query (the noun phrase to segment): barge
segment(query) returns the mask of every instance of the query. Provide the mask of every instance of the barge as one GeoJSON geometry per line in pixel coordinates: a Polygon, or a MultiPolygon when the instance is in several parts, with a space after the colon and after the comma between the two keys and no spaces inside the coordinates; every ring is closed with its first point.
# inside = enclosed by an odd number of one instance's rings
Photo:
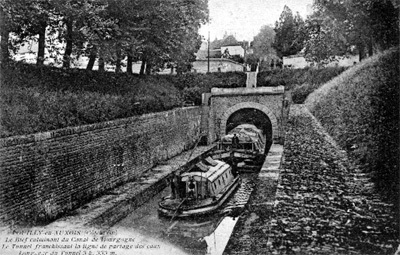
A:
{"type": "Polygon", "coordinates": [[[175,174],[170,180],[171,190],[171,194],[165,197],[160,201],[158,210],[161,215],[172,217],[185,217],[203,215],[212,213],[219,209],[224,202],[231,196],[240,183],[240,178],[230,165],[223,161],[217,160],[207,157],[196,164],[186,172],[181,174],[175,174]]]}
{"type": "Polygon", "coordinates": [[[215,159],[222,160],[235,167],[234,168],[238,167],[242,172],[251,171],[258,168],[257,164],[262,163],[265,156],[266,142],[266,138],[262,131],[252,124],[241,124],[233,129],[218,142],[216,150],[213,153],[212,158],[215,159]]]}

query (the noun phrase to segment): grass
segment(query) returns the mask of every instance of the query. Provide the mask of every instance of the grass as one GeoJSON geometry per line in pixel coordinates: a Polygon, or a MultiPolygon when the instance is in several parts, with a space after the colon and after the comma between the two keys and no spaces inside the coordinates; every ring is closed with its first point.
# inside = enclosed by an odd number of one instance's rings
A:
{"type": "Polygon", "coordinates": [[[372,57],[351,68],[310,94],[305,103],[310,110],[339,144],[348,151],[351,158],[367,172],[371,173],[378,189],[387,200],[391,200],[398,208],[399,204],[398,198],[399,192],[399,94],[399,49],[392,49],[372,57]]]}

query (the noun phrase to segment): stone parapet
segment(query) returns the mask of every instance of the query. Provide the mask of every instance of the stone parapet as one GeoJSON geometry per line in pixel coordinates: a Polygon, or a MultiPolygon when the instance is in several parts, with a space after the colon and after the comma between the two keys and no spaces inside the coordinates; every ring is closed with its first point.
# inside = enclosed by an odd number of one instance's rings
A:
{"type": "Polygon", "coordinates": [[[237,96],[238,95],[266,95],[273,94],[271,95],[280,94],[284,94],[285,89],[284,86],[277,86],[275,87],[251,87],[229,88],[212,88],[211,92],[212,96],[226,96],[233,95],[237,96]]]}

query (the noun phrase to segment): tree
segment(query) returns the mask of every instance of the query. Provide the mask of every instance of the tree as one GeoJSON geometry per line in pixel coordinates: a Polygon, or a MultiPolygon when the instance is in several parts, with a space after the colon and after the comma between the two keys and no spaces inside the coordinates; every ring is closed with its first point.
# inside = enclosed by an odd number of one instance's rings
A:
{"type": "Polygon", "coordinates": [[[65,48],[62,56],[63,68],[69,68],[72,56],[79,56],[84,55],[90,57],[87,69],[92,69],[96,58],[99,58],[99,70],[103,72],[105,63],[112,63],[116,65],[116,72],[121,71],[122,59],[127,55],[131,70],[132,60],[142,60],[143,64],[142,73],[149,73],[158,68],[163,68],[167,61],[182,70],[195,60],[195,53],[200,46],[201,38],[198,33],[200,26],[208,20],[208,9],[207,0],[75,0],[0,0],[2,22],[0,27],[2,36],[1,47],[2,59],[8,59],[8,37],[11,31],[17,35],[17,44],[38,36],[39,42],[38,64],[43,64],[46,39],[51,45],[47,48],[57,57],[61,56],[61,52],[54,50],[60,41],[65,48]]]}
{"type": "Polygon", "coordinates": [[[298,12],[297,12],[295,16],[294,17],[295,35],[294,37],[295,39],[292,44],[293,44],[293,48],[299,50],[297,51],[301,51],[304,47],[304,44],[305,42],[308,38],[308,36],[305,25],[305,22],[302,18],[298,12]]]}
{"type": "Polygon", "coordinates": [[[270,67],[271,62],[276,58],[276,51],[273,47],[274,42],[275,38],[275,32],[272,27],[267,26],[263,26],[260,30],[260,31],[254,38],[253,43],[252,41],[252,46],[254,50],[254,54],[260,61],[260,68],[263,67],[267,69],[271,68],[270,67]]]}
{"type": "Polygon", "coordinates": [[[379,47],[382,49],[386,49],[395,45],[398,45],[399,41],[399,5],[395,6],[392,1],[373,1],[368,7],[368,18],[370,19],[372,28],[374,41],[377,47],[379,47]]]}
{"type": "MultiPolygon", "coordinates": [[[[85,4],[84,8],[80,8],[80,13],[70,11],[70,16],[75,20],[74,25],[73,40],[76,55],[84,55],[89,57],[89,61],[86,69],[92,70],[96,59],[99,58],[99,70],[104,72],[105,62],[117,65],[116,72],[121,71],[121,61],[125,54],[130,54],[130,61],[134,60],[132,56],[140,43],[137,39],[141,31],[148,28],[142,26],[146,17],[144,13],[147,9],[143,8],[146,3],[142,0],[129,1],[127,0],[104,0],[90,1],[86,0],[86,2],[80,2],[80,4],[85,4]]],[[[65,64],[69,58],[65,56],[64,61],[65,64]]],[[[67,56],[71,54],[66,51],[67,56]]]]}
{"type": "MultiPolygon", "coordinates": [[[[52,2],[48,0],[30,0],[32,1],[17,0],[13,1],[9,0],[2,0],[1,3],[3,25],[2,26],[2,39],[4,35],[4,47],[4,53],[6,58],[8,57],[5,48],[8,43],[9,33],[13,32],[18,36],[11,47],[16,47],[20,44],[30,40],[38,40],[38,47],[37,64],[41,66],[44,62],[45,54],[46,29],[51,21],[52,10],[53,10],[52,2]]],[[[7,52],[9,47],[7,45],[7,52]]]]}
{"type": "Polygon", "coordinates": [[[158,1],[154,0],[147,4],[149,18],[145,20],[145,25],[151,29],[142,32],[139,38],[143,40],[142,47],[137,51],[140,55],[142,61],[141,74],[145,73],[149,74],[152,69],[163,68],[166,62],[170,62],[182,66],[184,62],[188,64],[194,60],[194,54],[200,46],[201,42],[198,32],[200,25],[205,23],[208,18],[207,0],[194,0],[188,1],[170,0],[166,3],[165,1],[158,1]]]}
{"type": "Polygon", "coordinates": [[[10,56],[9,53],[9,48],[8,44],[9,40],[9,34],[11,29],[12,23],[12,19],[10,14],[10,10],[7,9],[9,2],[4,0],[0,2],[0,28],[1,34],[0,32],[1,39],[0,48],[0,63],[4,63],[8,61],[10,56]]]}
{"type": "Polygon", "coordinates": [[[275,25],[275,29],[276,34],[275,39],[273,46],[277,51],[279,57],[293,55],[297,53],[302,50],[304,41],[304,22],[298,13],[295,17],[289,7],[285,5],[284,9],[279,18],[279,22],[277,21],[275,25]]]}
{"type": "Polygon", "coordinates": [[[58,17],[58,37],[61,42],[65,44],[65,50],[63,55],[62,64],[63,68],[70,68],[72,54],[74,49],[77,56],[81,54],[89,40],[86,33],[82,32],[85,30],[90,29],[93,23],[96,22],[96,26],[102,25],[100,17],[101,13],[106,6],[106,2],[102,0],[93,1],[95,0],[53,0],[55,11],[58,17]]]}
{"type": "Polygon", "coordinates": [[[260,32],[254,37],[253,42],[254,54],[259,57],[269,56],[267,55],[274,53],[272,46],[274,42],[275,38],[275,32],[271,27],[267,26],[263,26],[262,28],[261,26],[260,32]]]}
{"type": "Polygon", "coordinates": [[[360,60],[364,58],[367,52],[371,55],[377,50],[385,49],[398,44],[399,28],[399,19],[398,15],[399,5],[393,4],[396,1],[383,0],[385,1],[371,0],[346,0],[342,1],[330,0],[318,0],[314,2],[314,7],[320,18],[325,29],[331,31],[333,40],[332,41],[333,44],[341,44],[345,45],[346,52],[351,52],[354,46],[356,47],[360,60]]]}
{"type": "Polygon", "coordinates": [[[330,29],[332,21],[328,19],[320,12],[316,11],[311,15],[307,19],[305,27],[308,35],[308,39],[306,40],[304,53],[307,61],[315,63],[320,66],[323,66],[335,60],[335,56],[342,55],[346,54],[346,48],[347,46],[344,39],[341,40],[341,35],[334,32],[337,31],[330,29]]]}

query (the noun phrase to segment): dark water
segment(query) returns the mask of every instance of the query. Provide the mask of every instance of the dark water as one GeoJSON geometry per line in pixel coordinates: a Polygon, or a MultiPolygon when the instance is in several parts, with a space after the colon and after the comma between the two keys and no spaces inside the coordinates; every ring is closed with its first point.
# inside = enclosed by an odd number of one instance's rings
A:
{"type": "Polygon", "coordinates": [[[130,229],[140,233],[160,242],[167,243],[179,248],[185,254],[222,254],[237,221],[238,215],[242,212],[245,205],[249,199],[254,186],[255,173],[242,175],[242,183],[230,198],[222,207],[220,211],[210,216],[190,219],[173,219],[164,217],[159,215],[157,210],[158,204],[162,197],[169,194],[170,189],[166,188],[152,199],[129,215],[114,227],[119,228],[130,229]]]}

